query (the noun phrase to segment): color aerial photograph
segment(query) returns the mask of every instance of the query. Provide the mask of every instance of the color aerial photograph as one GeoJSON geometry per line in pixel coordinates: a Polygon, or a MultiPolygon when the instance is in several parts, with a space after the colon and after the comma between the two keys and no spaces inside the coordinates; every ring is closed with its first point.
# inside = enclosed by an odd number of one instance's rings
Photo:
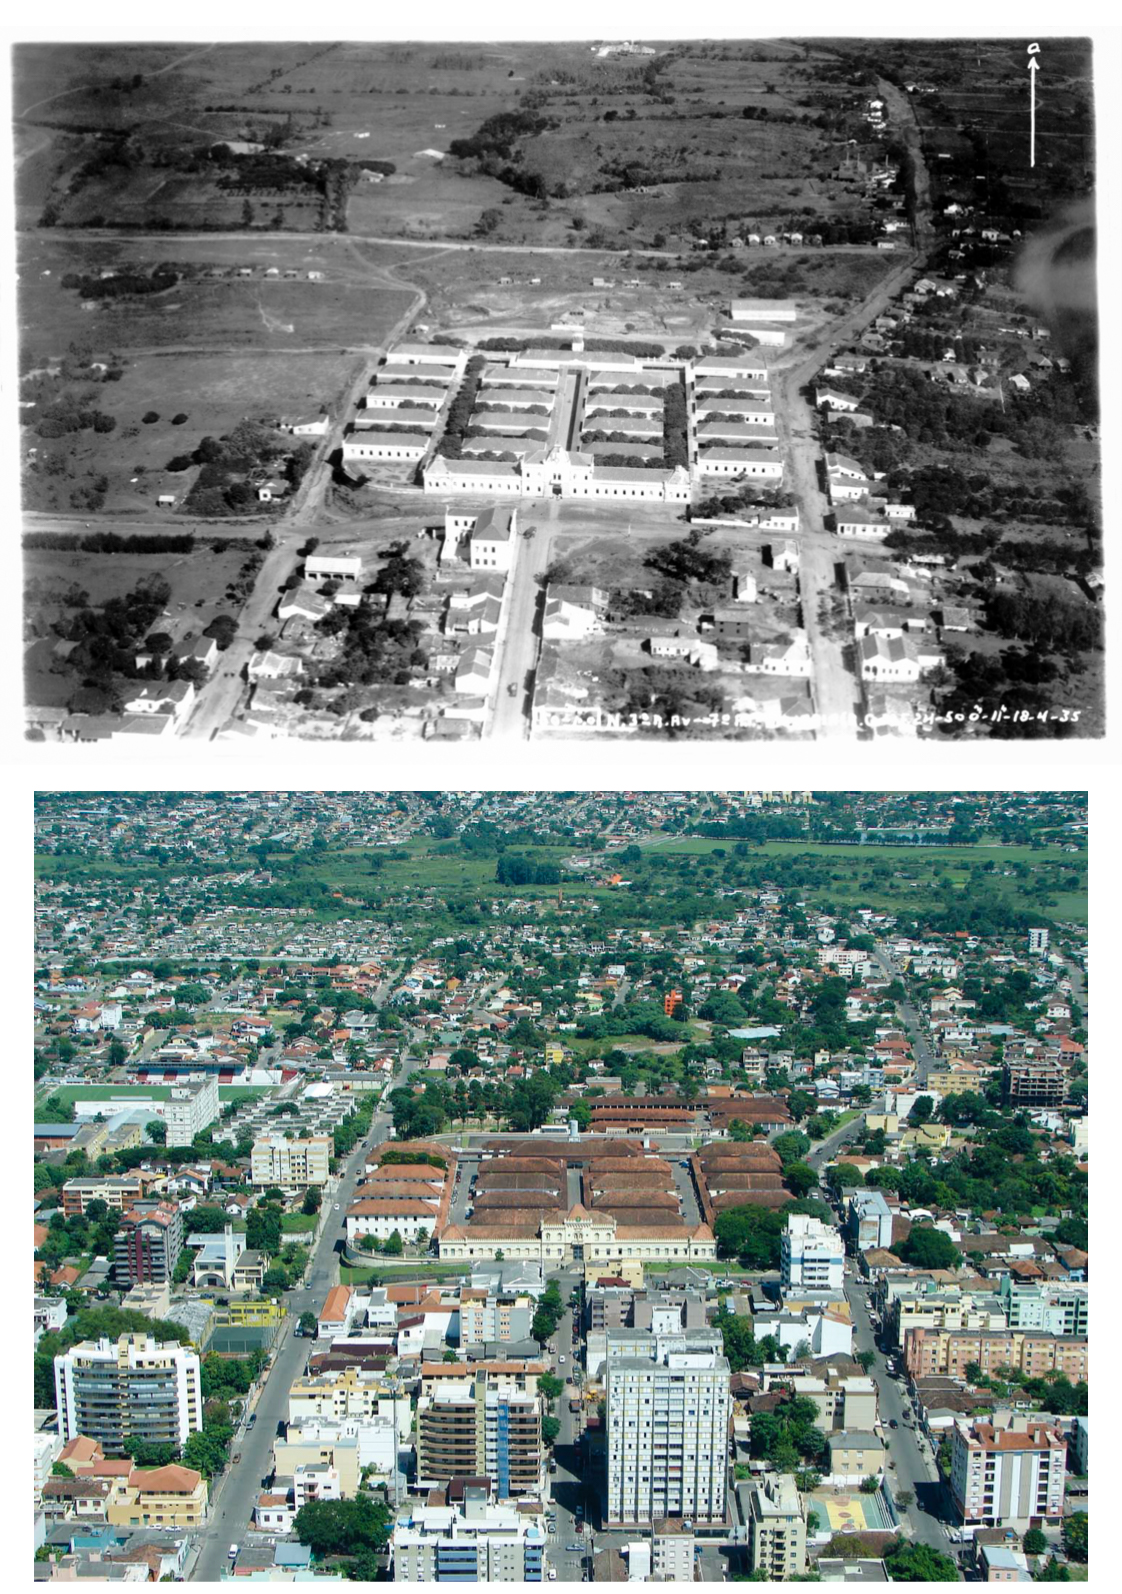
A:
{"type": "Polygon", "coordinates": [[[36,1581],[689,1582],[1086,1581],[1088,1566],[1088,1170],[1087,793],[1076,791],[38,792],[34,818],[34,1572],[36,1581]]]}
{"type": "Polygon", "coordinates": [[[25,736],[89,746],[137,739],[500,742],[980,740],[1104,736],[1104,647],[1098,355],[1094,45],[1088,38],[840,38],[476,42],[18,43],[13,52],[25,736]]]}

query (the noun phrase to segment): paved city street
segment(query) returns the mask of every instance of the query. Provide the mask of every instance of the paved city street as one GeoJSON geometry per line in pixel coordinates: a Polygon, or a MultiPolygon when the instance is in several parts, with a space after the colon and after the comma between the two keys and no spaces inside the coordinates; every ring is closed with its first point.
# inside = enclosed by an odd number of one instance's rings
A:
{"type": "MultiPolygon", "coordinates": [[[[339,1247],[345,1236],[344,1215],[365,1169],[366,1152],[389,1139],[393,1116],[384,1109],[374,1114],[370,1135],[354,1149],[341,1176],[324,1188],[324,1220],[307,1269],[303,1288],[291,1292],[287,1300],[288,1314],[275,1342],[272,1365],[250,1400],[239,1431],[232,1444],[232,1454],[241,1458],[222,1475],[214,1492],[206,1530],[201,1536],[191,1576],[200,1581],[216,1579],[228,1561],[230,1544],[243,1543],[257,1496],[272,1470],[271,1448],[280,1424],[287,1421],[289,1389],[304,1370],[313,1341],[297,1336],[293,1329],[304,1311],[319,1313],[331,1288],[339,1281],[339,1247]]],[[[407,1059],[394,1083],[404,1084],[418,1064],[407,1059]]],[[[392,982],[386,980],[376,995],[380,1006],[392,982]]]]}
{"type": "Polygon", "coordinates": [[[880,1417],[887,1445],[887,1477],[894,1500],[902,1490],[912,1492],[915,1504],[897,1508],[912,1538],[944,1553],[955,1553],[947,1532],[948,1514],[943,1489],[930,1448],[909,1422],[913,1415],[904,1382],[893,1378],[883,1355],[877,1350],[867,1302],[867,1291],[849,1278],[844,1289],[854,1323],[854,1352],[873,1350],[877,1357],[870,1373],[877,1383],[880,1417]],[[893,1419],[899,1426],[891,1428],[893,1419]]]}

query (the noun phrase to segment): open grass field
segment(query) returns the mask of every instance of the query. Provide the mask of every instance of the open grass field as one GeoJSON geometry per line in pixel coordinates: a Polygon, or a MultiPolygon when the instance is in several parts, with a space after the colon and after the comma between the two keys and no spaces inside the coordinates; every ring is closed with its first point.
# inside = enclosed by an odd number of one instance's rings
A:
{"type": "MultiPolygon", "coordinates": [[[[1015,911],[1043,913],[1058,921],[1087,922],[1087,856],[1050,845],[1037,850],[1022,846],[855,846],[794,841],[751,844],[743,861],[734,855],[735,839],[674,838],[644,840],[640,849],[651,865],[651,889],[692,891],[701,895],[740,879],[740,863],[757,874],[761,863],[774,863],[773,881],[782,888],[796,886],[807,905],[829,911],[845,911],[862,907],[904,914],[927,911],[972,891],[994,896],[1015,911]],[[683,859],[683,868],[669,868],[675,858],[683,859]]],[[[426,837],[391,850],[407,857],[389,857],[380,849],[343,849],[300,859],[291,874],[295,883],[319,882],[338,895],[337,912],[348,913],[347,897],[370,893],[418,902],[423,912],[439,911],[438,895],[496,901],[554,898],[556,886],[501,886],[496,882],[496,859],[434,853],[439,843],[426,837]]],[[[606,907],[629,902],[627,894],[599,883],[595,869],[588,880],[571,880],[564,866],[572,847],[528,846],[541,862],[556,862],[561,867],[565,899],[595,900],[606,907]]],[[[127,866],[91,858],[82,875],[128,876],[127,866]]],[[[37,859],[37,876],[49,879],[54,869],[52,858],[37,859]]]]}
{"type": "MultiPolygon", "coordinates": [[[[1087,916],[1087,855],[1068,853],[1057,847],[1045,847],[1037,851],[1025,846],[850,846],[798,841],[765,843],[751,847],[751,858],[771,857],[779,861],[801,860],[825,866],[828,878],[820,886],[806,886],[808,901],[831,900],[843,908],[858,907],[903,911],[908,905],[931,906],[938,898],[943,880],[953,889],[962,889],[981,865],[986,886],[1016,910],[1043,908],[1057,919],[1085,923],[1087,916]]],[[[689,838],[652,841],[649,848],[654,854],[677,853],[697,856],[730,851],[735,842],[689,838]]]]}
{"type": "MultiPolygon", "coordinates": [[[[259,353],[201,354],[183,351],[127,358],[120,382],[66,385],[66,391],[88,395],[93,405],[116,419],[116,428],[107,434],[89,430],[68,434],[63,445],[39,438],[28,425],[22,433],[21,448],[25,464],[35,458],[63,452],[67,470],[58,476],[28,478],[27,506],[44,512],[72,513],[70,491],[86,477],[104,477],[107,483],[102,514],[134,515],[182,531],[183,522],[177,511],[198,473],[194,466],[175,472],[166,469],[172,459],[192,454],[204,436],[222,437],[243,420],[265,421],[313,415],[336,407],[356,375],[362,356],[337,353],[267,358],[259,353]],[[159,496],[174,494],[175,506],[159,506],[159,496]],[[183,414],[187,419],[174,425],[174,417],[183,414]]],[[[246,519],[247,535],[256,535],[253,516],[246,519]]]]}
{"type": "MultiPolygon", "coordinates": [[[[121,1099],[126,1101],[147,1099],[166,1100],[171,1096],[171,1086],[124,1086],[114,1084],[60,1087],[57,1092],[45,1091],[36,1094],[35,1109],[39,1112],[50,1095],[56,1094],[67,1104],[84,1100],[121,1099]]],[[[270,1087],[253,1087],[219,1086],[219,1099],[223,1104],[251,1100],[268,1093],[270,1087]]]]}
{"type": "Polygon", "coordinates": [[[276,351],[377,347],[409,304],[409,291],[384,285],[369,259],[358,254],[348,238],[333,236],[314,242],[274,233],[251,239],[105,238],[61,238],[40,232],[20,237],[18,305],[23,344],[36,358],[60,357],[72,341],[92,348],[95,359],[141,349],[246,349],[276,351]],[[182,273],[180,282],[165,292],[136,298],[84,300],[78,291],[60,286],[66,273],[98,276],[105,272],[146,272],[166,264],[182,273]],[[234,271],[251,268],[252,278],[236,278],[234,271]],[[308,280],[308,271],[323,272],[323,280],[308,280]],[[270,268],[282,273],[277,279],[264,276],[270,268]],[[284,271],[297,271],[299,277],[284,278],[284,271]]]}
{"type": "MultiPolygon", "coordinates": [[[[855,212],[860,201],[832,176],[837,145],[856,130],[861,83],[831,50],[794,44],[656,44],[654,56],[600,58],[585,42],[452,45],[276,42],[199,46],[24,46],[15,52],[19,225],[34,225],[49,203],[61,224],[237,226],[243,197],[216,187],[214,170],[194,156],[216,142],[259,141],[282,129],[284,152],[312,159],[387,160],[397,169],[379,182],[361,179],[348,203],[348,228],[398,236],[471,237],[484,210],[499,209],[496,237],[563,243],[574,223],[625,240],[679,233],[696,221],[753,219],[762,225],[855,212]],[[518,108],[526,96],[549,125],[524,143],[522,167],[550,195],[547,208],[470,164],[457,171],[441,160],[453,140],[473,135],[491,116],[518,108]],[[85,172],[91,129],[129,138],[129,161],[85,172]]],[[[280,209],[282,229],[313,226],[319,206],[309,187],[253,194],[258,226],[280,209]]]]}
{"type": "Polygon", "coordinates": [[[402,1284],[418,1281],[422,1282],[457,1278],[465,1275],[469,1270],[464,1264],[414,1263],[404,1263],[392,1267],[385,1264],[368,1268],[358,1267],[343,1263],[340,1267],[340,1283],[365,1286],[389,1283],[402,1284]]]}
{"type": "Polygon", "coordinates": [[[300,1212],[286,1213],[282,1218],[282,1232],[286,1234],[310,1234],[315,1230],[318,1220],[317,1215],[300,1212]]]}
{"type": "Polygon", "coordinates": [[[107,1083],[103,1085],[63,1086],[56,1091],[41,1092],[36,1098],[37,1111],[49,1096],[57,1094],[65,1105],[83,1101],[119,1099],[124,1102],[148,1100],[167,1100],[171,1094],[171,1086],[126,1086],[107,1083]]]}

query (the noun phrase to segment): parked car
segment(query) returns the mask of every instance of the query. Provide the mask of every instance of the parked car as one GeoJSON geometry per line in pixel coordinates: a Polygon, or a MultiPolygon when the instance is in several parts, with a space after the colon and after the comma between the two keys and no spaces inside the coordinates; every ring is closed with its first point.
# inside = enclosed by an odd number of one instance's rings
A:
{"type": "Polygon", "coordinates": [[[228,1558],[232,1560],[237,1558],[239,1546],[235,1543],[232,1543],[229,1548],[228,1554],[228,1558]]]}

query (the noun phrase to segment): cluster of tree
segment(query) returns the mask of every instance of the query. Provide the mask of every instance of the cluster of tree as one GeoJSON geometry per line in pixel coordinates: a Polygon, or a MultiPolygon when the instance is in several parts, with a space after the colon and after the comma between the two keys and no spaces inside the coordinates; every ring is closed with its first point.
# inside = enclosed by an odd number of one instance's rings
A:
{"type": "Polygon", "coordinates": [[[713,1323],[722,1334],[723,1351],[733,1373],[741,1372],[748,1368],[787,1360],[788,1347],[780,1344],[775,1335],[767,1335],[757,1340],[754,1333],[752,1318],[731,1313],[722,1298],[713,1323]]]}
{"type": "Polygon", "coordinates": [[[504,886],[555,885],[560,883],[561,875],[557,864],[536,858],[531,855],[523,855],[504,852],[497,860],[495,879],[497,883],[504,886]]]}
{"type": "MultiPolygon", "coordinates": [[[[68,662],[74,673],[82,677],[84,691],[114,696],[114,676],[121,674],[133,677],[137,672],[135,657],[139,645],[165,607],[171,595],[171,587],[162,576],[151,575],[141,579],[133,590],[123,596],[110,598],[99,607],[83,607],[56,623],[56,628],[66,640],[76,643],[68,662]]],[[[93,712],[100,712],[107,705],[103,704],[93,712]]]]}
{"type": "Polygon", "coordinates": [[[1037,597],[1025,592],[997,591],[987,596],[987,615],[990,623],[999,634],[1038,649],[1067,652],[1101,649],[1103,632],[1102,612],[1091,603],[1066,602],[1052,594],[1037,597]]]}
{"type": "Polygon", "coordinates": [[[780,1262],[780,1240],[786,1226],[787,1215],[793,1213],[808,1213],[829,1222],[829,1210],[823,1202],[800,1200],[791,1203],[780,1211],[753,1206],[730,1208],[716,1216],[714,1227],[720,1257],[737,1259],[746,1268],[762,1271],[778,1269],[780,1262]]]}
{"type": "Polygon", "coordinates": [[[959,1581],[959,1573],[957,1565],[952,1557],[927,1545],[899,1537],[882,1554],[889,1580],[914,1582],[959,1581]]]}
{"type": "Polygon", "coordinates": [[[176,286],[180,280],[179,273],[170,265],[160,264],[149,273],[133,271],[119,271],[107,277],[67,272],[61,279],[61,288],[77,291],[84,300],[145,296],[166,291],[176,286]]]}
{"type": "Polygon", "coordinates": [[[333,1132],[333,1149],[335,1157],[342,1158],[347,1156],[369,1131],[373,1116],[374,1108],[374,1101],[368,1096],[360,1100],[354,1112],[337,1126],[333,1132]]]}
{"type": "Polygon", "coordinates": [[[48,1276],[67,1256],[81,1256],[87,1253],[98,1255],[112,1254],[113,1240],[120,1223],[120,1214],[101,1199],[90,1201],[85,1214],[79,1213],[67,1217],[57,1209],[49,1220],[47,1236],[35,1251],[36,1275],[41,1278],[45,1268],[48,1276]]]}
{"type": "MultiPolygon", "coordinates": [[[[1082,529],[1087,539],[1086,546],[1073,546],[1068,540],[1043,537],[1024,540],[1007,537],[1000,526],[985,526],[976,531],[963,531],[944,521],[935,528],[896,528],[884,538],[884,544],[905,559],[916,554],[940,553],[950,566],[967,556],[985,556],[971,566],[971,574],[980,581],[989,582],[998,567],[1035,573],[1086,576],[1100,567],[1102,561],[1097,528],[1088,523],[1082,529]]],[[[1063,503],[1057,499],[1052,504],[1038,503],[1045,519],[1070,522],[1076,511],[1070,499],[1063,503]]]]}
{"type": "MultiPolygon", "coordinates": [[[[424,626],[419,621],[387,620],[381,609],[365,598],[356,606],[336,606],[318,623],[321,634],[341,638],[342,650],[335,659],[320,670],[316,683],[323,688],[385,684],[407,685],[412,678],[412,671],[425,668],[427,656],[418,643],[424,626]]],[[[392,570],[386,579],[395,579],[392,570]]]]}
{"type": "MultiPolygon", "coordinates": [[[[117,426],[116,417],[101,411],[78,394],[67,393],[36,410],[33,430],[42,439],[55,439],[90,429],[99,434],[111,433],[117,426]]],[[[31,412],[21,412],[26,418],[31,412]]]]}
{"type": "Polygon", "coordinates": [[[479,169],[486,171],[488,175],[500,175],[494,168],[500,163],[519,159],[519,146],[523,140],[538,136],[557,124],[526,110],[512,110],[497,113],[483,122],[474,134],[450,141],[448,153],[454,160],[479,162],[479,169]]]}
{"type": "Polygon", "coordinates": [[[668,580],[684,587],[692,583],[708,585],[723,585],[731,578],[732,556],[726,551],[712,552],[702,546],[702,531],[692,529],[684,540],[677,540],[663,547],[657,548],[646,556],[644,564],[668,580]]]}
{"type": "Polygon", "coordinates": [[[531,1324],[531,1335],[542,1345],[551,1339],[557,1328],[564,1310],[560,1289],[556,1279],[552,1279],[541,1296],[531,1324]]]}
{"type": "Polygon", "coordinates": [[[355,1498],[344,1500],[311,1500],[295,1516],[294,1529],[299,1542],[309,1547],[317,1561],[338,1560],[348,1579],[373,1583],[383,1575],[381,1552],[388,1543],[393,1521],[391,1512],[383,1501],[361,1492],[355,1498]]]}
{"type": "Polygon", "coordinates": [[[947,1234],[930,1226],[913,1224],[907,1237],[894,1243],[890,1248],[904,1261],[918,1268],[956,1271],[961,1259],[960,1254],[947,1234]]]}
{"type": "Polygon", "coordinates": [[[189,1344],[190,1334],[182,1325],[165,1320],[153,1319],[141,1312],[100,1305],[95,1307],[79,1306],[59,1331],[44,1332],[36,1348],[34,1363],[34,1404],[51,1409],[55,1398],[54,1358],[83,1340],[97,1340],[104,1337],[115,1341],[123,1334],[139,1333],[155,1337],[158,1341],[189,1344]]]}
{"type": "Polygon", "coordinates": [[[109,531],[82,533],[54,531],[25,532],[20,542],[25,549],[74,550],[102,553],[191,553],[195,546],[195,538],[190,534],[148,535],[140,534],[124,535],[109,531]]]}
{"type": "Polygon", "coordinates": [[[175,456],[168,464],[168,470],[183,471],[196,464],[202,466],[184,502],[185,511],[199,515],[246,514],[260,507],[254,490],[247,478],[260,469],[274,467],[289,452],[288,445],[273,428],[250,420],[241,421],[228,435],[218,439],[208,436],[203,438],[192,454],[175,456]]]}
{"type": "Polygon", "coordinates": [[[476,354],[468,361],[460,388],[449,407],[442,436],[436,452],[450,459],[460,458],[463,441],[469,427],[486,361],[482,354],[476,354]]]}
{"type": "Polygon", "coordinates": [[[663,447],[666,463],[669,468],[688,467],[688,416],[685,390],[681,377],[664,390],[663,433],[663,447]]]}
{"type": "Polygon", "coordinates": [[[864,406],[873,410],[882,426],[898,425],[912,439],[927,446],[951,449],[979,449],[987,447],[992,436],[1001,436],[1012,442],[1029,458],[1060,450],[1060,427],[1079,419],[1073,384],[1042,384],[1029,395],[1011,396],[1004,408],[971,395],[961,395],[944,383],[932,381],[923,371],[908,366],[877,364],[866,373],[859,388],[864,406]],[[1067,393],[1069,402],[1064,404],[1058,394],[1067,393]]]}
{"type": "Polygon", "coordinates": [[[750,1454],[755,1458],[765,1460],[778,1472],[796,1472],[821,1461],[826,1451],[825,1435],[818,1426],[818,1406],[811,1398],[790,1394],[771,1412],[757,1412],[751,1417],[750,1454]]]}
{"type": "MultiPolygon", "coordinates": [[[[1056,712],[1058,705],[1055,684],[1060,678],[1059,666],[1045,655],[1008,647],[999,655],[978,653],[948,654],[948,665],[954,676],[949,688],[934,687],[933,699],[937,712],[951,722],[977,724],[994,738],[1062,738],[1079,734],[1079,723],[1065,720],[1056,712]]],[[[1000,904],[991,904],[990,915],[1000,912],[1000,904]]],[[[1078,661],[1068,661],[1068,671],[1078,666],[1078,661]]],[[[976,912],[980,904],[972,902],[969,912],[976,912]]]]}
{"type": "MultiPolygon", "coordinates": [[[[897,1189],[909,1204],[927,1207],[996,1209],[1012,1221],[1038,1211],[1069,1214],[1053,1232],[1063,1243],[1086,1246],[1087,1176],[1070,1156],[1054,1155],[1046,1163],[1040,1160],[1038,1139],[1021,1123],[1003,1122],[1000,1128],[985,1131],[980,1141],[935,1167],[920,1157],[899,1169],[887,1168],[872,1170],[865,1182],[897,1189]]],[[[903,1258],[919,1266],[956,1267],[958,1252],[942,1232],[919,1226],[893,1248],[903,1258]],[[937,1257],[941,1260],[921,1261],[920,1257],[937,1257]]]]}

